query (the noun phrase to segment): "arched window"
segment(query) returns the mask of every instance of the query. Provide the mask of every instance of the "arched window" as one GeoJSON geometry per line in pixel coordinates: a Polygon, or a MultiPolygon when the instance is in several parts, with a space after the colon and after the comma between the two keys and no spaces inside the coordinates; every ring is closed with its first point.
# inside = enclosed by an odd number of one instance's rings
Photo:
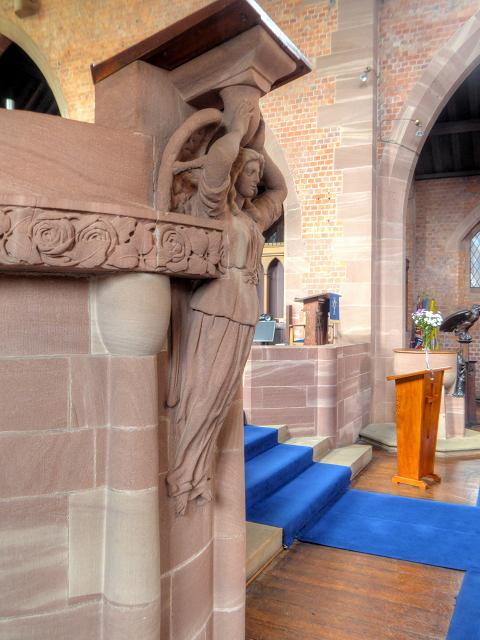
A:
{"type": "Polygon", "coordinates": [[[278,319],[284,317],[284,271],[282,263],[278,259],[274,259],[269,265],[267,274],[268,276],[268,313],[273,317],[278,319]]]}
{"type": "Polygon", "coordinates": [[[16,43],[10,43],[0,55],[0,108],[18,109],[54,115],[61,115],[56,100],[41,71],[25,52],[16,43]]]}
{"type": "Polygon", "coordinates": [[[470,243],[470,288],[480,288],[480,231],[479,231],[472,236],[470,243]]]}

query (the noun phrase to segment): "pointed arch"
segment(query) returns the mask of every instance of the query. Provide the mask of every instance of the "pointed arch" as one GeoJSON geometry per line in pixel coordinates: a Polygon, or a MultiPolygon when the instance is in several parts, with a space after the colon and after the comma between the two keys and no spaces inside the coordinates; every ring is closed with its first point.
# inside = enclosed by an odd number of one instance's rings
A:
{"type": "Polygon", "coordinates": [[[53,93],[62,117],[68,117],[68,105],[57,74],[53,70],[46,56],[28,34],[16,24],[6,19],[0,15],[0,34],[3,35],[23,49],[28,56],[30,57],[40,70],[53,93]]]}
{"type": "Polygon", "coordinates": [[[385,144],[378,172],[377,191],[377,215],[375,223],[374,268],[374,359],[375,375],[373,420],[377,422],[391,420],[394,413],[394,402],[393,389],[385,384],[383,372],[391,370],[393,361],[393,349],[404,345],[405,339],[405,286],[404,267],[406,254],[405,247],[405,219],[410,187],[418,157],[428,134],[441,111],[460,84],[480,62],[480,10],[450,38],[445,46],[436,53],[411,91],[402,111],[397,119],[390,138],[385,144]],[[426,136],[416,137],[415,120],[420,120],[426,136]]]}

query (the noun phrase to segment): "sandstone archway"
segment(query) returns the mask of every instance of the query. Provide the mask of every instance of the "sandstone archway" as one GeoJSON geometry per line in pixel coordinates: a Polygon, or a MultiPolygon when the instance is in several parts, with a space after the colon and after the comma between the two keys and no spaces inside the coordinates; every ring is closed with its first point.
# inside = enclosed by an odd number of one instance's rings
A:
{"type": "Polygon", "coordinates": [[[394,412],[393,388],[387,387],[384,376],[392,370],[392,348],[404,346],[405,336],[405,281],[404,277],[405,249],[405,215],[411,182],[420,151],[430,130],[444,106],[461,83],[480,62],[480,11],[465,23],[433,58],[412,90],[406,103],[396,122],[390,138],[385,144],[378,174],[377,191],[378,212],[375,226],[374,277],[374,385],[373,422],[391,421],[394,412]],[[416,137],[415,120],[420,120],[426,136],[416,137]]]}

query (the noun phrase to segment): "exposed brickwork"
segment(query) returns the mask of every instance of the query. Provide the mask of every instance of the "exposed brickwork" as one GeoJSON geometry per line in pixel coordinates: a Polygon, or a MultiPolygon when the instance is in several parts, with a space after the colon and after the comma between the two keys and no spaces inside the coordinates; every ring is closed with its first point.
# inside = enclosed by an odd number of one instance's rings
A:
{"type": "MultiPolygon", "coordinates": [[[[337,195],[341,188],[342,179],[340,171],[334,169],[334,152],[340,141],[340,127],[319,127],[317,120],[317,110],[320,105],[333,105],[335,101],[335,79],[331,77],[320,77],[315,69],[310,75],[269,95],[262,100],[262,107],[265,118],[281,144],[293,175],[302,210],[302,235],[306,245],[306,251],[310,270],[302,276],[305,293],[316,293],[320,290],[336,288],[345,278],[345,266],[333,261],[331,255],[331,244],[333,239],[341,235],[341,225],[336,217],[337,195]]],[[[331,33],[337,29],[337,10],[326,2],[311,4],[300,1],[264,1],[263,6],[290,38],[313,63],[317,57],[331,54],[331,33]]]]}
{"type": "Polygon", "coordinates": [[[41,3],[41,10],[37,15],[21,20],[14,15],[12,0],[0,0],[0,15],[16,24],[29,35],[47,57],[51,66],[58,74],[69,108],[69,118],[93,122],[94,112],[94,93],[89,64],[101,61],[208,4],[208,0],[185,0],[175,3],[164,0],[125,0],[121,2],[106,0],[99,2],[92,0],[46,0],[41,3]]]}
{"type": "MultiPolygon", "coordinates": [[[[416,296],[425,294],[435,297],[439,309],[444,317],[461,308],[471,307],[472,303],[480,303],[480,290],[471,289],[469,283],[469,233],[466,241],[450,246],[450,240],[463,220],[480,204],[480,177],[475,177],[422,181],[415,183],[415,222],[412,226],[415,236],[415,241],[408,244],[415,249],[415,256],[409,255],[415,275],[415,286],[411,306],[413,308],[416,296]]],[[[480,360],[480,326],[476,325],[472,331],[473,341],[471,348],[472,357],[480,360]]],[[[441,344],[447,348],[456,348],[457,343],[456,338],[448,334],[442,334],[441,344]]],[[[480,393],[480,376],[477,376],[477,393],[480,393]]],[[[476,223],[480,223],[480,215],[476,223]]]]}
{"type": "Polygon", "coordinates": [[[423,0],[384,0],[379,7],[379,59],[378,102],[379,131],[381,139],[388,140],[395,120],[399,115],[411,90],[434,55],[463,24],[480,9],[480,0],[438,0],[427,2],[423,0]]]}

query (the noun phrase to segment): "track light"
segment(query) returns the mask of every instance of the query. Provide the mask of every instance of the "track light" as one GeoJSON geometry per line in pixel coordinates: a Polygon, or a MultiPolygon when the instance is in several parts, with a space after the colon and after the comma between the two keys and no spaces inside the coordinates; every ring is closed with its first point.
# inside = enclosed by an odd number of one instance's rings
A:
{"type": "Polygon", "coordinates": [[[415,125],[417,128],[415,135],[417,137],[423,137],[425,132],[424,132],[421,121],[417,119],[416,121],[415,119],[415,125]]]}
{"type": "Polygon", "coordinates": [[[364,84],[368,81],[369,75],[369,74],[372,70],[371,67],[367,66],[361,74],[360,73],[359,80],[360,80],[362,84],[364,84]]]}

